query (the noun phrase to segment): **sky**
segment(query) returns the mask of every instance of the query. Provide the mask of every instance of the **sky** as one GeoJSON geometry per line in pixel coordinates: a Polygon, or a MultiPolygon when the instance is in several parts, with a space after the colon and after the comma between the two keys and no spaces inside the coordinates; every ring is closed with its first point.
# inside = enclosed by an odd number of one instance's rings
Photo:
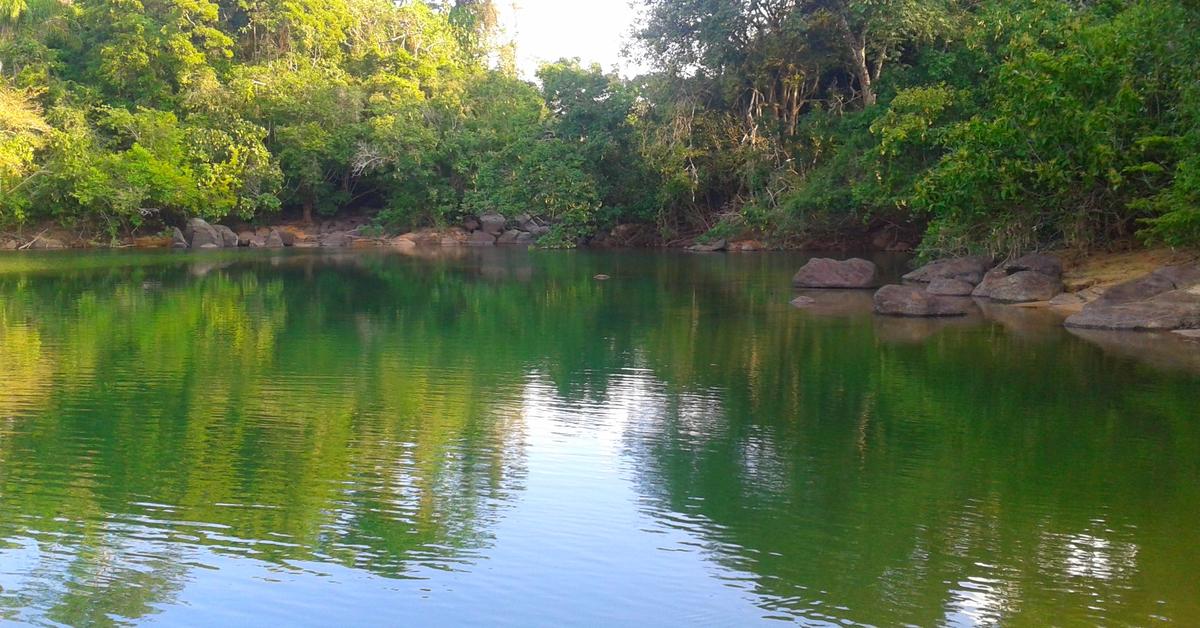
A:
{"type": "Polygon", "coordinates": [[[498,0],[497,4],[504,14],[504,26],[516,38],[519,69],[523,77],[532,79],[540,63],[578,56],[585,64],[597,62],[607,71],[616,69],[625,76],[637,75],[644,68],[621,59],[621,53],[637,15],[627,0],[498,0]]]}

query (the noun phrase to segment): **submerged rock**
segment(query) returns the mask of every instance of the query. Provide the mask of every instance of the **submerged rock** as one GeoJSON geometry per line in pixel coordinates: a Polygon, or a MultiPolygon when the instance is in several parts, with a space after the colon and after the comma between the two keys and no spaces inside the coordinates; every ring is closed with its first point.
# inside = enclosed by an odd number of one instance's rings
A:
{"type": "Polygon", "coordinates": [[[951,317],[968,315],[971,303],[966,299],[934,295],[916,286],[898,285],[889,285],[880,289],[874,296],[873,303],[875,312],[882,315],[909,317],[951,317]]]}
{"type": "Polygon", "coordinates": [[[992,264],[992,259],[984,256],[972,256],[934,261],[903,276],[904,282],[919,283],[930,283],[938,279],[949,279],[963,281],[975,286],[980,283],[992,264]]]}
{"type": "Polygon", "coordinates": [[[878,269],[874,263],[861,259],[836,260],[827,258],[813,258],[793,276],[793,285],[802,288],[863,289],[878,287],[879,283],[878,269]]]}

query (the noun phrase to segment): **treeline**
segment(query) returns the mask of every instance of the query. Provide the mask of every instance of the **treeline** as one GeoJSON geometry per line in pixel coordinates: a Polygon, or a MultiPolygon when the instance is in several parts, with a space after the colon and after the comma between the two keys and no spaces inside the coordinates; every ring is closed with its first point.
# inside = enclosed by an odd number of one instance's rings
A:
{"type": "Polygon", "coordinates": [[[496,8],[487,0],[396,3],[384,0],[0,0],[0,224],[50,220],[116,233],[178,223],[185,216],[257,218],[284,211],[310,216],[354,209],[376,209],[381,226],[395,230],[454,222],[489,210],[539,215],[556,225],[544,244],[568,245],[620,223],[652,224],[663,240],[748,235],[783,242],[812,237],[835,239],[887,224],[925,232],[922,247],[929,253],[985,249],[997,252],[1051,245],[1084,246],[1134,238],[1181,247],[1200,243],[1200,10],[1184,0],[646,0],[633,48],[655,71],[629,81],[568,60],[542,67],[536,84],[517,79],[511,46],[498,37],[496,8]]]}

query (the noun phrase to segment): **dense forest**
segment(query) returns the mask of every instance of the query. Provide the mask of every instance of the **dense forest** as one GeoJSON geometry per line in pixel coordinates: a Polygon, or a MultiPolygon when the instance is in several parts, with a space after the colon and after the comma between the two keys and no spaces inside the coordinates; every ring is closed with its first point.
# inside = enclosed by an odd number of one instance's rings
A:
{"type": "Polygon", "coordinates": [[[753,235],[777,243],[848,238],[884,226],[921,233],[926,254],[984,249],[997,252],[1046,246],[1088,247],[1122,240],[1195,247],[1200,238],[1200,7],[1181,0],[639,0],[643,13],[629,49],[654,71],[630,80],[567,59],[541,67],[536,81],[521,80],[490,0],[0,0],[0,227],[53,221],[110,234],[158,230],[193,216],[246,221],[370,211],[385,231],[447,225],[486,211],[534,213],[555,225],[542,244],[568,246],[622,223],[650,224],[663,242],[753,235]]]}

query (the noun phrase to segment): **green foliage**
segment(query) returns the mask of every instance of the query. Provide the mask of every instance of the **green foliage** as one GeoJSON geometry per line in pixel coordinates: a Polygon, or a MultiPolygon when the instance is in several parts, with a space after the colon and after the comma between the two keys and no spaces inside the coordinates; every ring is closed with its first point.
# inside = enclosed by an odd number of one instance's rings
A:
{"type": "Polygon", "coordinates": [[[289,0],[19,0],[0,5],[0,211],[5,222],[51,219],[115,231],[147,222],[176,223],[188,215],[249,217],[280,210],[309,216],[363,208],[378,211],[378,224],[393,229],[450,224],[480,212],[530,213],[558,226],[547,243],[566,245],[623,222],[653,223],[666,239],[735,228],[783,240],[798,236],[843,237],[880,222],[926,227],[925,252],[1006,251],[1056,244],[1083,246],[1131,237],[1180,247],[1200,244],[1200,37],[1200,9],[1181,0],[1075,3],[1062,0],[906,1],[829,0],[643,0],[646,18],[636,33],[637,48],[656,72],[630,81],[568,59],[543,66],[536,84],[515,78],[491,1],[289,0]]]}

